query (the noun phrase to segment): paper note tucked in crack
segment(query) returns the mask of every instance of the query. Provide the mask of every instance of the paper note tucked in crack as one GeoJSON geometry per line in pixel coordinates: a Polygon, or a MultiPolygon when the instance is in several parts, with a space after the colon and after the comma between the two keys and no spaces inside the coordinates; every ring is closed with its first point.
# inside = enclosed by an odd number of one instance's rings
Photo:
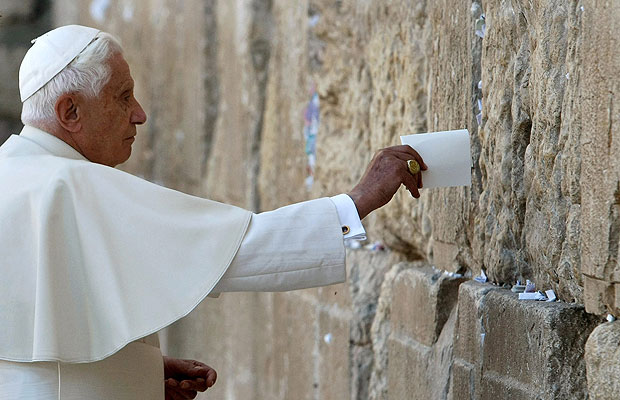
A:
{"type": "Polygon", "coordinates": [[[427,171],[422,171],[423,188],[459,186],[471,186],[471,161],[469,132],[465,129],[460,130],[426,133],[401,136],[401,142],[414,148],[421,156],[428,167],[427,171]]]}

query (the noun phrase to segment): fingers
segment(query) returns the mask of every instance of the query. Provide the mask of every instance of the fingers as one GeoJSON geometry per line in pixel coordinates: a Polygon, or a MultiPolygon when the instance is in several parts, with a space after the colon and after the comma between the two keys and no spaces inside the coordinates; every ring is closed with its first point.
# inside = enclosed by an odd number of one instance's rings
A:
{"type": "Polygon", "coordinates": [[[179,387],[184,390],[192,390],[196,391],[203,392],[213,385],[208,385],[206,380],[203,378],[198,378],[194,380],[184,380],[180,382],[179,387]]]}
{"type": "Polygon", "coordinates": [[[393,151],[396,156],[401,159],[405,160],[411,159],[415,159],[419,164],[422,170],[427,170],[428,168],[423,159],[417,151],[408,145],[401,145],[389,147],[383,150],[393,151]]]}
{"type": "Polygon", "coordinates": [[[405,171],[403,175],[402,181],[411,194],[415,198],[419,198],[420,194],[418,188],[421,188],[421,173],[419,172],[414,175],[409,172],[408,168],[405,162],[405,171]]]}
{"type": "MultiPolygon", "coordinates": [[[[395,155],[401,159],[405,161],[411,160],[413,156],[420,166],[420,170],[427,170],[428,168],[424,162],[419,154],[412,148],[408,145],[401,146],[395,146],[393,147],[396,152],[395,155]]],[[[415,188],[422,188],[423,186],[422,175],[420,171],[414,175],[410,173],[408,174],[415,177],[416,183],[415,188]]],[[[403,183],[409,188],[408,182],[411,185],[411,180],[407,179],[403,183]]],[[[407,171],[409,172],[408,166],[406,164],[407,171]]],[[[420,195],[414,197],[418,198],[420,195]]],[[[413,194],[412,190],[409,191],[413,194]]]]}
{"type": "Polygon", "coordinates": [[[201,362],[194,360],[190,360],[193,364],[193,368],[192,368],[187,371],[187,375],[191,377],[200,377],[205,378],[208,383],[210,382],[209,387],[213,385],[217,378],[217,374],[215,370],[209,366],[201,362]]]}
{"type": "Polygon", "coordinates": [[[168,400],[184,400],[184,398],[180,392],[179,394],[178,387],[178,382],[175,380],[171,378],[165,380],[165,399],[168,400]]]}
{"type": "Polygon", "coordinates": [[[206,384],[206,388],[210,387],[214,385],[217,379],[217,375],[216,371],[212,368],[208,366],[203,364],[202,366],[197,366],[192,370],[187,372],[187,376],[197,378],[196,381],[206,384]]]}
{"type": "Polygon", "coordinates": [[[217,373],[214,369],[210,368],[207,374],[206,383],[207,381],[207,386],[210,387],[214,385],[216,383],[217,379],[217,373]]]}
{"type": "MultiPolygon", "coordinates": [[[[177,400],[194,399],[197,395],[198,390],[194,389],[188,385],[188,381],[179,382],[173,378],[165,379],[166,400],[177,400]]],[[[206,391],[206,386],[204,389],[199,391],[206,391]]]]}

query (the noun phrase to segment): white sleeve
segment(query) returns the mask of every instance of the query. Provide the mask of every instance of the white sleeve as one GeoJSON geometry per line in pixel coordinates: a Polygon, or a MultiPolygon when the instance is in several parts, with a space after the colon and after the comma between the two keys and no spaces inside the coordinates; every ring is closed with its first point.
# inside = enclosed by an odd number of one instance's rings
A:
{"type": "Polygon", "coordinates": [[[248,229],[237,254],[210,296],[222,292],[247,291],[284,291],[335,284],[345,281],[345,254],[342,231],[339,216],[333,201],[329,197],[295,204],[272,211],[253,215],[248,229]]]}
{"type": "Polygon", "coordinates": [[[342,231],[345,239],[366,240],[366,233],[358,214],[357,209],[351,197],[346,194],[339,194],[341,195],[334,196],[330,198],[336,207],[341,225],[342,231]]]}

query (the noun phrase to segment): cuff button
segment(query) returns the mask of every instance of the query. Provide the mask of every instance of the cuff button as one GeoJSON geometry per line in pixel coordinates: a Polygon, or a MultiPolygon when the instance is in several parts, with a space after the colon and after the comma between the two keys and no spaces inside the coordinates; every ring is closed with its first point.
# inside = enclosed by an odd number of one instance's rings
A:
{"type": "Polygon", "coordinates": [[[343,227],[342,225],[342,231],[343,235],[347,235],[350,231],[350,230],[349,226],[344,225],[343,227]]]}

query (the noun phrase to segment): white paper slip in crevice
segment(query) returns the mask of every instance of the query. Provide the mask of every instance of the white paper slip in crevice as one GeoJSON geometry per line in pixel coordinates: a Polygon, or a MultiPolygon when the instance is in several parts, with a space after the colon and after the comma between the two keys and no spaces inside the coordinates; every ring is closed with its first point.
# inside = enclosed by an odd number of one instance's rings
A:
{"type": "Polygon", "coordinates": [[[429,169],[422,171],[423,188],[462,186],[471,186],[471,170],[470,139],[468,129],[426,133],[401,136],[401,143],[412,146],[420,155],[429,169]]]}

